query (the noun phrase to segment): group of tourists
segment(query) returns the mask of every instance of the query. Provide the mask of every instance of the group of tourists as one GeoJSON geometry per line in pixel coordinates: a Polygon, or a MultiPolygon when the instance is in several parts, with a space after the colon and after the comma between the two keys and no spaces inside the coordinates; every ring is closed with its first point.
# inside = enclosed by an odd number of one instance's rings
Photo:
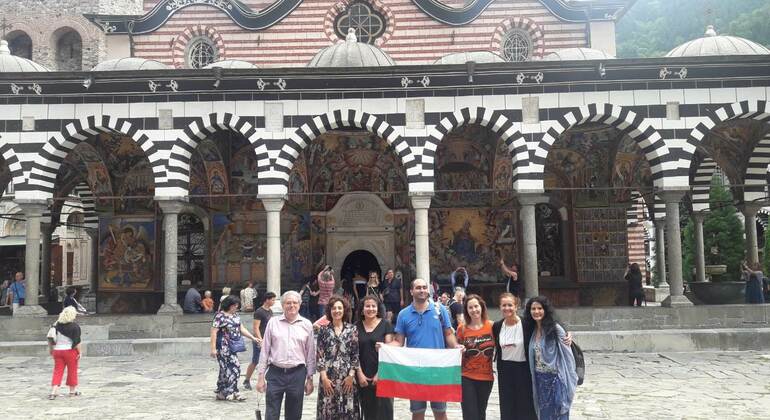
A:
{"type": "MultiPolygon", "coordinates": [[[[456,348],[462,350],[462,412],[465,419],[485,419],[488,401],[496,375],[500,394],[500,415],[502,419],[567,419],[577,383],[575,361],[570,348],[571,337],[554,319],[553,307],[544,296],[529,299],[522,318],[518,317],[519,299],[508,291],[499,297],[503,319],[493,323],[488,319],[486,302],[478,295],[463,296],[461,286],[451,303],[459,305],[462,311],[459,317],[451,317],[449,309],[431,298],[428,282],[415,278],[409,290],[413,302],[403,309],[383,304],[382,289],[367,281],[366,294],[358,295],[358,311],[354,311],[355,293],[352,300],[334,290],[332,270],[327,267],[318,275],[317,282],[323,316],[328,322],[316,325],[300,314],[305,292],[316,292],[306,284],[301,291],[287,291],[281,298],[283,313],[273,318],[270,309],[275,302],[275,294],[267,293],[263,303],[254,313],[253,334],[241,324],[238,312],[239,299],[233,295],[225,298],[213,322],[211,332],[211,356],[217,358],[220,368],[215,398],[232,401],[244,401],[238,385],[250,390],[253,372],[257,374],[256,391],[265,394],[265,419],[278,419],[282,411],[286,419],[301,419],[304,397],[314,391],[313,375],[318,372],[317,419],[394,419],[393,399],[377,397],[378,369],[378,352],[382,345],[435,349],[456,348]],[[236,353],[245,350],[243,336],[253,341],[253,356],[243,383],[239,385],[240,367],[236,353]],[[387,312],[398,313],[394,325],[388,320],[387,312]]],[[[429,405],[436,419],[446,419],[446,402],[422,401],[416,394],[410,404],[412,419],[422,419],[429,405]]]]}

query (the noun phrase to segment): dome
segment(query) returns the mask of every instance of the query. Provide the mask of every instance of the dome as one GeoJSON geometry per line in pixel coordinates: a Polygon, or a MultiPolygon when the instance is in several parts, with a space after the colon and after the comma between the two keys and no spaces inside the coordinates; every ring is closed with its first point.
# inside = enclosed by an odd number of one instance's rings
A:
{"type": "Polygon", "coordinates": [[[18,56],[11,55],[7,40],[0,40],[0,73],[17,72],[48,72],[49,70],[45,67],[34,62],[18,56]]]}
{"type": "Polygon", "coordinates": [[[547,55],[542,58],[543,61],[561,61],[584,60],[605,60],[614,59],[617,58],[600,50],[588,48],[569,48],[557,50],[547,55]]]}
{"type": "Polygon", "coordinates": [[[675,48],[665,55],[665,57],[688,57],[711,56],[752,55],[766,55],[770,54],[770,49],[767,48],[757,43],[743,38],[723,35],[718,35],[713,26],[709,25],[703,37],[687,42],[675,48]]]}
{"type": "Polygon", "coordinates": [[[147,70],[165,70],[170,68],[164,64],[157,61],[143,58],[127,57],[126,58],[114,59],[102,62],[93,67],[90,71],[124,71],[147,70]]]}
{"type": "Polygon", "coordinates": [[[258,68],[257,66],[249,62],[240,60],[222,60],[206,65],[204,69],[220,68],[227,69],[249,69],[258,68]]]}
{"type": "Polygon", "coordinates": [[[460,64],[464,64],[471,61],[478,63],[489,63],[506,62],[501,56],[489,51],[469,51],[467,52],[463,52],[448,54],[435,61],[434,64],[445,65],[460,64]]]}
{"type": "Polygon", "coordinates": [[[393,66],[395,63],[388,54],[375,46],[364,43],[359,43],[356,38],[354,29],[350,27],[346,40],[331,46],[323,49],[317,53],[309,63],[307,67],[362,67],[393,66]]]}

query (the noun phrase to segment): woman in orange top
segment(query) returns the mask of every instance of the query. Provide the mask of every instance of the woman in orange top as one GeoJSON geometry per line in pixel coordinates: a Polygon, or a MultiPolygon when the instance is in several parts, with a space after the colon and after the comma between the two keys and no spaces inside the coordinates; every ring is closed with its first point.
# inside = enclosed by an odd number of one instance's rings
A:
{"type": "Polygon", "coordinates": [[[485,420],[488,400],[491,393],[494,381],[493,368],[493,360],[495,344],[492,332],[492,322],[488,320],[486,304],[480,296],[472,294],[466,297],[464,304],[464,314],[466,323],[459,326],[457,332],[458,343],[464,345],[466,350],[463,355],[462,368],[462,401],[461,406],[464,419],[472,419],[485,420]]]}

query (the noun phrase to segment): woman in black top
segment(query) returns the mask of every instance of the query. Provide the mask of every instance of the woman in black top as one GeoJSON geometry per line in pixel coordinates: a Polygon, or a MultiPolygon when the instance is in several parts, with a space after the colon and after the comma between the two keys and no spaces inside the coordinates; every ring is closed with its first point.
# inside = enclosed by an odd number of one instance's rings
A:
{"type": "Polygon", "coordinates": [[[378,379],[378,343],[388,343],[392,341],[393,329],[389,321],[382,318],[381,305],[376,296],[368,295],[362,299],[362,319],[357,323],[359,347],[359,357],[360,365],[357,371],[360,403],[364,420],[393,420],[393,400],[389,398],[377,398],[376,393],[376,386],[378,379]]]}
{"type": "Polygon", "coordinates": [[[638,263],[633,263],[628,266],[625,276],[625,278],[629,285],[629,306],[642,306],[644,295],[642,283],[642,277],[638,263]]]}

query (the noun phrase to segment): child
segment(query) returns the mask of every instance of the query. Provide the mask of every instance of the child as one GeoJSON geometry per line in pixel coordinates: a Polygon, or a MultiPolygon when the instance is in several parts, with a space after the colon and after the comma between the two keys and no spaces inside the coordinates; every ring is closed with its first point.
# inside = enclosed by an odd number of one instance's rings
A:
{"type": "Polygon", "coordinates": [[[206,290],[204,294],[204,299],[201,300],[202,309],[204,313],[211,313],[213,310],[214,303],[212,298],[212,294],[210,290],[206,290]]]}

